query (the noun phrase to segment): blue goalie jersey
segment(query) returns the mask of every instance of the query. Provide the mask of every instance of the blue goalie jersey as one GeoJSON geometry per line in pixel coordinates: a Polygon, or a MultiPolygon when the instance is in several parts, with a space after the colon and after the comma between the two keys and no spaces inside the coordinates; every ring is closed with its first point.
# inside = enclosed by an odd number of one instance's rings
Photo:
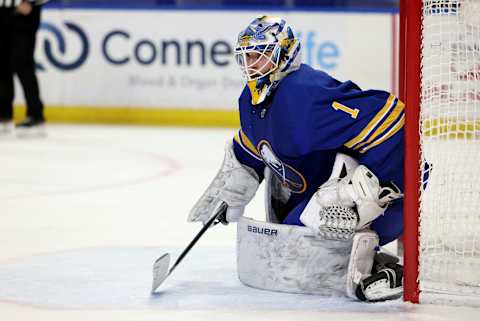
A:
{"type": "MultiPolygon", "coordinates": [[[[302,64],[300,69],[286,76],[279,84],[271,98],[260,104],[252,106],[250,90],[246,86],[239,99],[239,107],[241,128],[234,139],[234,151],[240,162],[255,169],[261,178],[266,165],[291,192],[291,197],[286,205],[288,214],[283,223],[301,225],[299,216],[313,194],[330,177],[336,154],[340,152],[352,156],[375,173],[381,182],[392,181],[403,190],[403,140],[404,104],[388,92],[377,90],[362,90],[351,81],[341,82],[322,72],[302,64]]],[[[398,237],[403,232],[402,213],[402,199],[388,207],[385,214],[374,221],[371,227],[379,233],[381,244],[385,244],[398,237]]]]}

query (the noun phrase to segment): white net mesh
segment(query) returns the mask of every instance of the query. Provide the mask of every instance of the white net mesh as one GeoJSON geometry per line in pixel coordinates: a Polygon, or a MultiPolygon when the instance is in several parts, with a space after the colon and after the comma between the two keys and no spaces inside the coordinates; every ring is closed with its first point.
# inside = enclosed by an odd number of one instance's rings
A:
{"type": "Polygon", "coordinates": [[[447,294],[477,296],[480,302],[480,0],[429,1],[423,0],[422,78],[421,117],[421,142],[422,156],[425,162],[422,166],[423,190],[421,194],[420,234],[420,288],[423,293],[443,293],[447,294]]]}

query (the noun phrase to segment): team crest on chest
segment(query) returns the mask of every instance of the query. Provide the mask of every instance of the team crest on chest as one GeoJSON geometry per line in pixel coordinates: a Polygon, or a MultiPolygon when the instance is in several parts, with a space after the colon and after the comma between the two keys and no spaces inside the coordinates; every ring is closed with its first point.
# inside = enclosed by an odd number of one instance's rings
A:
{"type": "Polygon", "coordinates": [[[270,168],[275,175],[281,180],[282,184],[286,187],[293,193],[302,193],[306,190],[307,186],[305,178],[296,170],[292,167],[282,162],[275,154],[272,149],[270,144],[265,140],[263,140],[258,143],[257,149],[266,165],[270,168]]]}

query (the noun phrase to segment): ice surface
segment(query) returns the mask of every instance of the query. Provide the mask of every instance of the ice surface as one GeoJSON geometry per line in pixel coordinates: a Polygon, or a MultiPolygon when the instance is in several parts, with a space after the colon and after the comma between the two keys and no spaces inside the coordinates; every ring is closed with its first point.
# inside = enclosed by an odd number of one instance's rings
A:
{"type": "MultiPolygon", "coordinates": [[[[119,307],[131,309],[141,309],[148,308],[192,310],[199,309],[215,309],[219,307],[230,309],[269,309],[315,310],[327,308],[338,311],[365,308],[372,311],[378,310],[375,305],[355,304],[346,299],[330,298],[326,299],[315,295],[303,295],[264,291],[245,286],[238,279],[236,272],[235,249],[205,248],[194,249],[184,260],[158,290],[158,294],[150,295],[151,273],[152,264],[156,257],[164,253],[180,254],[181,248],[121,247],[105,247],[101,248],[82,249],[41,255],[3,265],[0,269],[0,300],[8,300],[41,307],[86,309],[91,308],[114,309],[119,307]]],[[[390,309],[403,309],[403,303],[398,301],[389,304],[390,309]]]]}
{"type": "MultiPolygon", "coordinates": [[[[337,321],[408,320],[417,321],[480,320],[480,309],[426,305],[418,306],[397,301],[374,304],[354,302],[344,298],[323,298],[318,296],[277,293],[250,288],[240,283],[235,271],[235,226],[218,226],[206,233],[175,271],[161,286],[161,294],[150,296],[152,265],[155,259],[166,252],[171,252],[173,262],[202,226],[185,222],[188,211],[215,174],[222,161],[224,141],[231,138],[235,130],[177,129],[106,126],[61,126],[48,124],[48,138],[21,140],[13,138],[0,138],[0,321],[69,321],[100,320],[105,321],[194,320],[254,320],[333,320],[337,321]]],[[[247,214],[257,219],[263,217],[263,195],[259,195],[247,209],[247,214]]]]}

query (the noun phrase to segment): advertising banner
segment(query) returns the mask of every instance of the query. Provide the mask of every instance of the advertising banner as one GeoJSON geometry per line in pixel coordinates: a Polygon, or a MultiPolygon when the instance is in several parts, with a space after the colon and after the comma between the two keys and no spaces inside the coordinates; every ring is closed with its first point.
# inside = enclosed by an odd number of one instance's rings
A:
{"type": "MultiPolygon", "coordinates": [[[[237,34],[256,16],[265,13],[248,11],[154,10],[46,9],[43,13],[42,24],[37,38],[36,59],[42,97],[46,105],[61,106],[80,106],[104,108],[146,108],[235,110],[238,97],[244,84],[240,72],[233,59],[233,51],[237,34]]],[[[314,67],[325,71],[342,80],[351,79],[361,87],[392,90],[392,13],[354,13],[289,11],[266,13],[285,17],[302,41],[303,60],[314,67]]]]}

